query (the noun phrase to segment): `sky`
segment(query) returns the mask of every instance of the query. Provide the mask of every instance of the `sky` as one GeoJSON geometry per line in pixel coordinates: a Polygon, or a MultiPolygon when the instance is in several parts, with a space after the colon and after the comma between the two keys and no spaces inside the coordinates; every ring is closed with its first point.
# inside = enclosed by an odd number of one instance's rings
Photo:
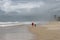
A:
{"type": "Polygon", "coordinates": [[[0,0],[0,21],[23,21],[21,20],[26,21],[34,21],[45,20],[49,20],[53,19],[53,15],[60,15],[60,0],[0,0]]]}

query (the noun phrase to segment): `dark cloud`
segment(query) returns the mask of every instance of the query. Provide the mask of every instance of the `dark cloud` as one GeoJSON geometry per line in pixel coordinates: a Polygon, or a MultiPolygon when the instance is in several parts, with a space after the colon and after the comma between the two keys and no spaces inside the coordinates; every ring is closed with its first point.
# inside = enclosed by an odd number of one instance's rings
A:
{"type": "Polygon", "coordinates": [[[40,1],[42,0],[11,0],[14,2],[35,2],[40,1]]]}
{"type": "Polygon", "coordinates": [[[56,15],[54,14],[59,15],[60,15],[60,1],[58,0],[59,1],[55,0],[8,0],[1,2],[4,4],[0,6],[1,8],[0,13],[1,17],[0,15],[0,21],[30,21],[35,20],[33,21],[40,20],[52,20],[53,19],[53,15],[56,15]],[[3,3],[4,2],[6,3],[3,3]],[[5,20],[5,18],[6,18],[6,19],[5,20]]]}

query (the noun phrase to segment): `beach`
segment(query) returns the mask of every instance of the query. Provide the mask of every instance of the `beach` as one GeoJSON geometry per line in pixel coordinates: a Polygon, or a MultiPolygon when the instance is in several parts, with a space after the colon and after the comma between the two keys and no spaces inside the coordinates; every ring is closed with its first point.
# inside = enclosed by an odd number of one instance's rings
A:
{"type": "Polygon", "coordinates": [[[35,26],[31,27],[33,26],[29,24],[28,26],[28,24],[18,25],[12,26],[14,25],[8,26],[4,26],[6,27],[2,26],[4,27],[0,26],[0,40],[60,40],[60,22],[49,22],[45,24],[37,24],[35,28],[35,26]]]}
{"type": "Polygon", "coordinates": [[[44,25],[38,25],[35,27],[29,26],[29,30],[34,34],[35,34],[37,39],[35,40],[60,40],[60,22],[50,22],[44,25]]]}

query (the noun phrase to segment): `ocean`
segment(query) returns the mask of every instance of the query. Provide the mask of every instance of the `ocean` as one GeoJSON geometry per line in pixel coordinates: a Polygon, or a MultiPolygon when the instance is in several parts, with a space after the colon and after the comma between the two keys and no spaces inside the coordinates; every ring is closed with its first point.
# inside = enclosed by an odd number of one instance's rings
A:
{"type": "MultiPolygon", "coordinates": [[[[11,26],[20,25],[31,24],[33,22],[19,22],[15,21],[17,22],[0,22],[0,27],[6,27],[11,26]]],[[[49,22],[47,21],[38,21],[33,23],[37,24],[45,24],[49,22]]]]}

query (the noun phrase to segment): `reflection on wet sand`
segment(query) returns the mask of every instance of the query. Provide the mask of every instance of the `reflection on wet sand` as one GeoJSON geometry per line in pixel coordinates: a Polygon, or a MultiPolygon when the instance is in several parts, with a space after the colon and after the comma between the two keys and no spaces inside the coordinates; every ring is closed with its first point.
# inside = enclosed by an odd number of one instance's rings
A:
{"type": "Polygon", "coordinates": [[[13,26],[11,27],[0,27],[0,40],[33,40],[34,35],[28,31],[28,27],[26,26],[20,26],[22,27],[18,26],[13,26]]]}

